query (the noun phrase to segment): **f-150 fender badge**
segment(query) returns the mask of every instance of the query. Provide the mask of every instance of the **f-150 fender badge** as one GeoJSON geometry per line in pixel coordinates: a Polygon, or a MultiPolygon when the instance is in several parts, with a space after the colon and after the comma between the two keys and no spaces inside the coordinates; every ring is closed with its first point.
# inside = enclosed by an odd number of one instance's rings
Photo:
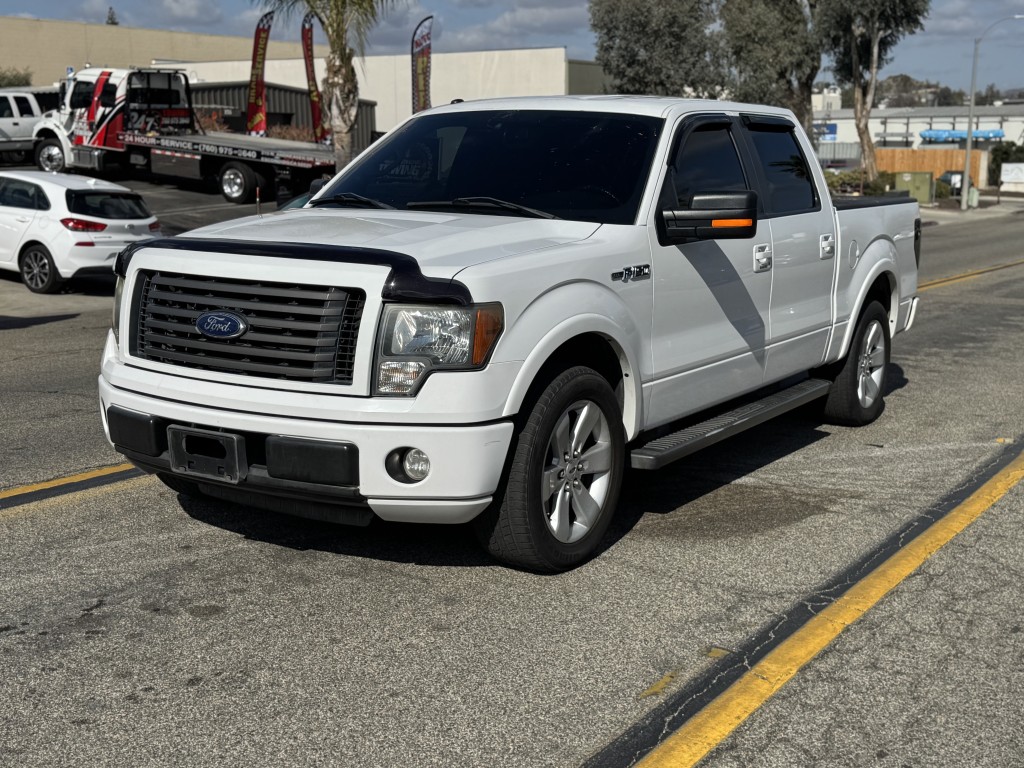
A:
{"type": "Polygon", "coordinates": [[[615,272],[611,274],[611,279],[614,281],[628,282],[632,280],[649,279],[651,276],[651,266],[648,264],[638,265],[624,267],[622,271],[615,272]]]}
{"type": "Polygon", "coordinates": [[[194,322],[197,331],[204,336],[215,339],[233,339],[242,336],[249,328],[248,323],[244,317],[230,312],[216,311],[202,313],[194,322]]]}

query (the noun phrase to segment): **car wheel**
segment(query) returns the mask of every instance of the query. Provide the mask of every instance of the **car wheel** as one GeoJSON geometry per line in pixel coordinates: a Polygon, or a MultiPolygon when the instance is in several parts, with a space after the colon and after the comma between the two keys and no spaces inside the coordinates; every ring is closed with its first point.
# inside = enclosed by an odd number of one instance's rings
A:
{"type": "Polygon", "coordinates": [[[862,312],[847,355],[838,373],[834,379],[825,403],[825,417],[833,423],[855,426],[868,424],[878,417],[883,408],[887,369],[890,357],[889,317],[880,302],[872,301],[862,312]]]}
{"type": "Polygon", "coordinates": [[[582,563],[596,551],[615,511],[624,470],[624,435],[618,403],[609,382],[589,367],[576,366],[561,373],[544,389],[516,435],[502,497],[476,521],[478,534],[490,554],[507,563],[539,572],[563,571],[582,563]]]}
{"type": "Polygon", "coordinates": [[[62,285],[64,281],[60,276],[49,252],[44,246],[36,244],[25,249],[20,258],[20,272],[22,280],[26,287],[33,292],[43,294],[56,292],[62,285]]]}
{"type": "Polygon", "coordinates": [[[43,171],[57,173],[65,170],[65,157],[63,148],[59,140],[52,138],[44,140],[37,145],[35,152],[35,161],[38,168],[43,171]]]}
{"type": "Polygon", "coordinates": [[[250,167],[244,164],[235,162],[228,162],[222,168],[220,174],[220,186],[223,197],[230,202],[238,204],[248,203],[254,196],[257,185],[256,175],[250,167]]]}

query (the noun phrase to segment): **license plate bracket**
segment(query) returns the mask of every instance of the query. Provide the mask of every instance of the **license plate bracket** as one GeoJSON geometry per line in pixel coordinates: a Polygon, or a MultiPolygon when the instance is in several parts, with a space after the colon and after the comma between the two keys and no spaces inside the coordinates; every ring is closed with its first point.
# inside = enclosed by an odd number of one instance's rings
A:
{"type": "Polygon", "coordinates": [[[229,484],[237,484],[246,477],[248,467],[243,436],[234,434],[170,424],[167,428],[168,444],[172,471],[178,474],[217,481],[229,484]]]}

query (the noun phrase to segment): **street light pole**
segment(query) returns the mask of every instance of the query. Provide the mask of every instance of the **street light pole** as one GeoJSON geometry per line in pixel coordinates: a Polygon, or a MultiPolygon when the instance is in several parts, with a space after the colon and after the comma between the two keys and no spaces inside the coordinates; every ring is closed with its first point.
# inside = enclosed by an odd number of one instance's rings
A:
{"type": "Polygon", "coordinates": [[[1013,16],[999,19],[986,28],[980,36],[974,40],[974,46],[969,107],[966,147],[965,168],[961,183],[961,210],[965,212],[968,208],[969,193],[971,186],[971,159],[973,140],[973,131],[977,70],[980,45],[985,35],[1000,23],[1011,20],[1019,20],[1024,19],[1024,14],[1017,14],[1013,16]]]}

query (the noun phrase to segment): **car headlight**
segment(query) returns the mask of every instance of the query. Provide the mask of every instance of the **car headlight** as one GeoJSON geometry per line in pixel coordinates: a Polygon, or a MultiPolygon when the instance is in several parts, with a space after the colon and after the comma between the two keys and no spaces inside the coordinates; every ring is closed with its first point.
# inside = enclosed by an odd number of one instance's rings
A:
{"type": "Polygon", "coordinates": [[[114,295],[111,325],[115,337],[115,341],[119,343],[119,324],[124,284],[124,277],[118,276],[116,282],[114,295]]]}
{"type": "Polygon", "coordinates": [[[413,395],[432,370],[470,370],[483,368],[503,327],[503,312],[500,304],[488,304],[465,307],[428,305],[395,305],[385,306],[380,330],[376,370],[376,395],[413,395]]]}

